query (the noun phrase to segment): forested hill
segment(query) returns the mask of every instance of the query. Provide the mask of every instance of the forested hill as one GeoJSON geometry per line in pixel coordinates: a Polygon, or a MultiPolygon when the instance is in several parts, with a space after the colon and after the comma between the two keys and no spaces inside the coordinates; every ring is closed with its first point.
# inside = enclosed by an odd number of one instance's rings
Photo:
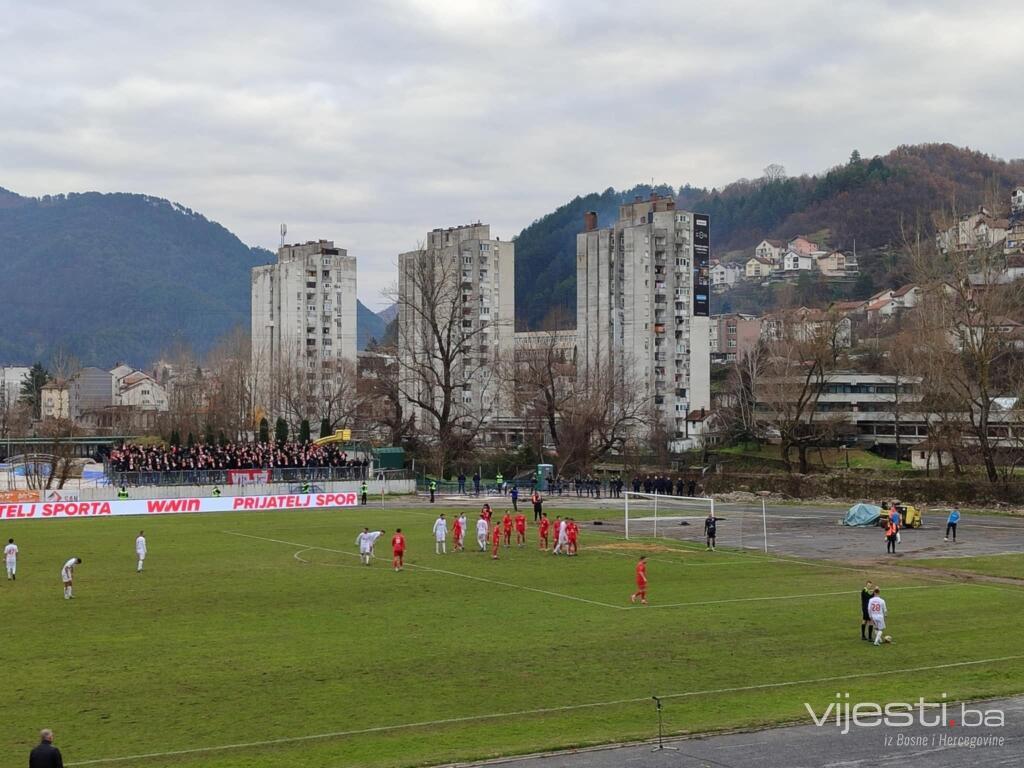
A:
{"type": "MultiPolygon", "coordinates": [[[[28,198],[0,188],[0,284],[3,298],[0,364],[49,361],[57,347],[88,365],[108,366],[119,360],[143,367],[180,340],[202,355],[224,333],[238,325],[248,328],[250,321],[250,268],[274,261],[274,254],[264,249],[250,248],[224,227],[177,203],[146,195],[85,193],[28,198]]],[[[358,314],[359,337],[383,334],[383,322],[360,304],[358,314]]]]}
{"type": "MultiPolygon", "coordinates": [[[[1002,202],[1009,189],[1024,182],[1024,160],[1002,161],[979,152],[946,144],[902,146],[885,155],[865,160],[855,152],[848,161],[816,176],[787,177],[777,168],[770,178],[737,181],[719,190],[683,186],[676,190],[679,207],[711,215],[713,253],[718,253],[752,247],[764,237],[786,239],[797,234],[827,232],[829,245],[838,248],[871,248],[901,242],[901,222],[930,221],[933,212],[951,208],[966,211],[994,197],[1002,202]]],[[[587,210],[598,211],[600,226],[609,226],[617,216],[617,206],[651,190],[648,185],[621,192],[612,189],[578,198],[527,226],[516,240],[516,285],[517,325],[520,329],[540,328],[546,315],[555,307],[575,313],[575,239],[587,210]]],[[[654,191],[672,193],[669,187],[657,187],[654,191]]]]}

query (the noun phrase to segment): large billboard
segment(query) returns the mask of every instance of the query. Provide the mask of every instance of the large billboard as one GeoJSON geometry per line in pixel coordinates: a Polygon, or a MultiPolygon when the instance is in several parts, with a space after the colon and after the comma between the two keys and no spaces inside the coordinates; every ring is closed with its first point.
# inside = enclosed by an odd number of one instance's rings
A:
{"type": "Polygon", "coordinates": [[[702,214],[694,214],[693,239],[693,316],[710,317],[710,223],[709,216],[702,214]]]}

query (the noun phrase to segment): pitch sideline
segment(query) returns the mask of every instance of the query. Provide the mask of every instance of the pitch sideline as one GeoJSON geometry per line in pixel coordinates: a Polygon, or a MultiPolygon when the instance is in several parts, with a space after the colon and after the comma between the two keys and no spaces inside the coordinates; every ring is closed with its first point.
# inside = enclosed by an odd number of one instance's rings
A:
{"type": "MultiPolygon", "coordinates": [[[[69,767],[133,761],[265,747],[368,734],[514,717],[531,716],[630,704],[649,703],[651,696],[638,697],[508,712],[479,714],[459,717],[370,727],[366,728],[248,742],[133,755],[94,759],[65,763],[69,767]]],[[[676,699],[816,684],[849,680],[981,665],[1024,659],[1024,654],[917,667],[873,671],[811,679],[804,679],[752,685],[671,693],[658,697],[662,699],[676,699]]]]}

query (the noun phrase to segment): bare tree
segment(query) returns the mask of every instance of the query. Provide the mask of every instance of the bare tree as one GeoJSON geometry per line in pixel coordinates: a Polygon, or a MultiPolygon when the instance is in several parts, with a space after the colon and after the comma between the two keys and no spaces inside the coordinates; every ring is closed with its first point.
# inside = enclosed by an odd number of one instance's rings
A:
{"type": "MultiPolygon", "coordinates": [[[[475,303],[471,282],[464,281],[461,276],[460,254],[456,248],[437,251],[422,249],[402,256],[399,265],[399,284],[390,293],[398,308],[398,332],[399,388],[402,395],[417,411],[417,429],[432,444],[433,470],[440,475],[447,475],[453,463],[469,452],[480,429],[491,413],[498,393],[494,373],[495,351],[491,348],[494,325],[489,306],[475,303]]],[[[512,318],[502,318],[502,322],[510,323],[512,318]]]]}
{"type": "Polygon", "coordinates": [[[724,431],[723,438],[729,443],[744,442],[762,443],[764,437],[764,429],[757,410],[757,395],[767,362],[766,345],[760,343],[735,361],[729,370],[725,393],[720,414],[724,431]]]}
{"type": "Polygon", "coordinates": [[[939,378],[945,398],[953,403],[959,412],[964,434],[968,436],[990,482],[999,481],[998,454],[993,438],[992,417],[994,399],[1017,389],[1014,373],[1019,370],[1021,358],[1021,323],[1024,319],[1024,281],[1008,282],[1005,278],[1005,259],[1000,246],[988,247],[980,244],[970,252],[940,254],[931,239],[907,238],[907,245],[924,288],[924,299],[917,309],[923,326],[916,346],[925,350],[932,363],[932,372],[939,378]]]}
{"type": "Polygon", "coordinates": [[[378,435],[390,445],[400,446],[413,435],[414,421],[408,410],[399,385],[399,368],[395,348],[378,346],[365,364],[361,361],[357,383],[360,405],[360,422],[364,431],[378,435]]]}
{"type": "Polygon", "coordinates": [[[780,456],[787,469],[792,472],[791,452],[796,448],[800,473],[808,472],[808,449],[835,442],[844,419],[818,411],[818,404],[831,372],[835,370],[839,349],[840,324],[835,313],[827,313],[821,318],[812,322],[793,313],[785,313],[775,321],[771,339],[767,345],[765,373],[758,388],[758,403],[767,427],[776,433],[780,442],[780,456]]]}

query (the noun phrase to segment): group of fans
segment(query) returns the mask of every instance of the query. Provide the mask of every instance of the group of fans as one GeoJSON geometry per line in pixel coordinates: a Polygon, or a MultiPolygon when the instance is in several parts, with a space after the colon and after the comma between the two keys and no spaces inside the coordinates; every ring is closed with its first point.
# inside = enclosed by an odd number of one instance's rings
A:
{"type": "Polygon", "coordinates": [[[161,446],[125,445],[110,452],[109,465],[114,472],[167,472],[197,470],[210,470],[337,467],[364,467],[368,465],[367,459],[350,458],[344,449],[335,444],[317,446],[310,442],[294,442],[272,443],[241,443],[213,444],[199,443],[192,446],[161,446]]]}

